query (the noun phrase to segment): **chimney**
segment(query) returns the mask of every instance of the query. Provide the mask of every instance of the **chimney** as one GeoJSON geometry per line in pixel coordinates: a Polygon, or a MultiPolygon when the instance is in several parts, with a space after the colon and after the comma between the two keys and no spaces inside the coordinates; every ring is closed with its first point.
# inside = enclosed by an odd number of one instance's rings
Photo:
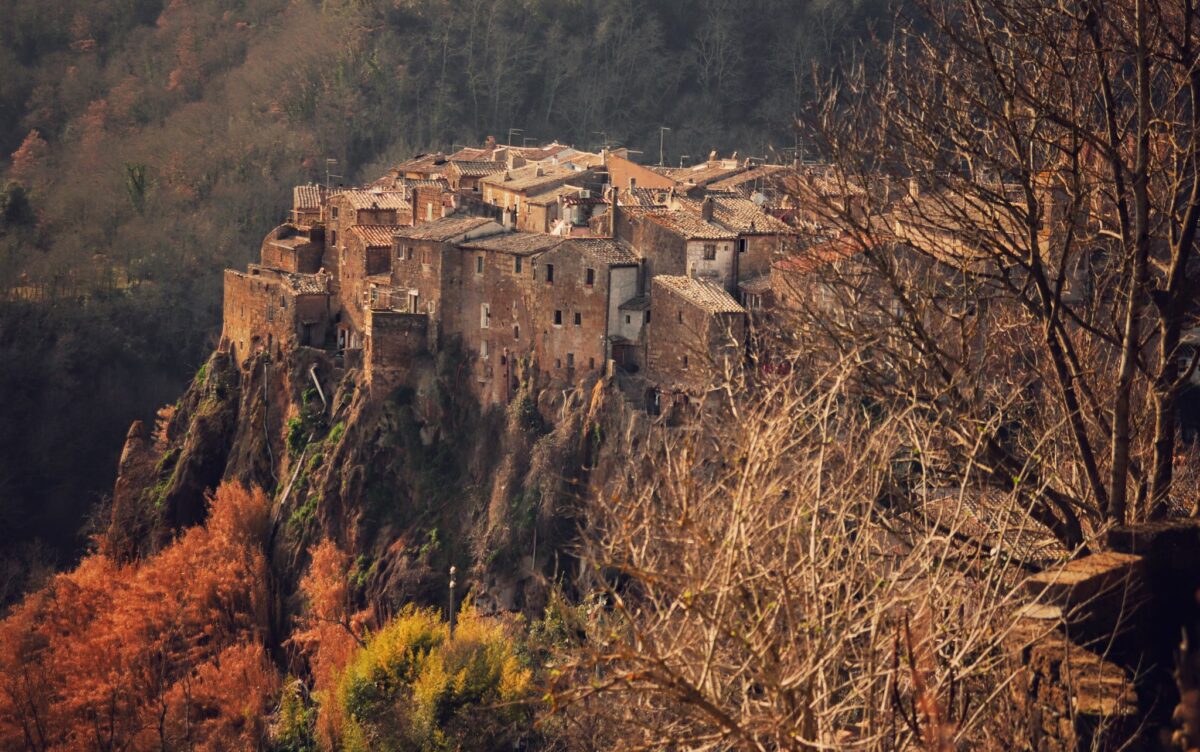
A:
{"type": "Polygon", "coordinates": [[[534,177],[544,177],[544,172],[542,166],[539,165],[535,167],[534,177]]]}
{"type": "Polygon", "coordinates": [[[714,202],[711,197],[706,197],[701,204],[701,216],[704,221],[711,221],[713,217],[714,202]]]}

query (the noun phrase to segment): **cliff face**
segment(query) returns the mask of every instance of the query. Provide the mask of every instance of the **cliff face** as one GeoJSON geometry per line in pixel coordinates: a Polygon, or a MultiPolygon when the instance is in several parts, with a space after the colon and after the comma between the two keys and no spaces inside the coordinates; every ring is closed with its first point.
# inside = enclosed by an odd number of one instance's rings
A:
{"type": "Polygon", "coordinates": [[[544,602],[547,578],[570,579],[574,569],[569,546],[599,477],[596,466],[619,467],[619,462],[603,460],[601,424],[630,418],[613,385],[599,381],[571,395],[521,391],[506,410],[483,411],[462,382],[470,369],[453,349],[412,361],[394,389],[370,390],[358,368],[317,349],[299,348],[280,359],[260,355],[240,367],[223,351],[214,354],[176,405],[164,409],[154,430],[137,423],[129,431],[114,492],[112,520],[105,544],[113,556],[131,558],[156,550],[183,528],[204,520],[205,494],[225,480],[264,487],[273,498],[270,553],[280,626],[300,607],[294,594],[312,544],[329,537],[355,558],[353,578],[357,596],[383,616],[407,603],[442,604],[450,565],[458,566],[460,582],[483,609],[537,611],[544,602]]]}

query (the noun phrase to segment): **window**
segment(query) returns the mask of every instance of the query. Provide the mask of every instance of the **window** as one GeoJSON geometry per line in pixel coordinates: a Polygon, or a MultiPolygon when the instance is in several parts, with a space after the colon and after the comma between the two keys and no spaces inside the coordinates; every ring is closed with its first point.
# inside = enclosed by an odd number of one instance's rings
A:
{"type": "Polygon", "coordinates": [[[715,260],[716,256],[716,244],[710,243],[706,243],[703,247],[703,258],[706,260],[715,260]]]}
{"type": "Polygon", "coordinates": [[[625,322],[627,325],[632,323],[631,322],[631,315],[626,314],[625,318],[625,322]]]}
{"type": "Polygon", "coordinates": [[[574,315],[574,326],[581,326],[582,321],[581,318],[581,313],[577,312],[574,315]]]}
{"type": "Polygon", "coordinates": [[[590,371],[595,369],[595,358],[593,357],[589,357],[589,363],[588,367],[590,371]]]}
{"type": "Polygon", "coordinates": [[[409,312],[414,314],[419,312],[419,293],[413,292],[409,292],[409,312]]]}
{"type": "Polygon", "coordinates": [[[546,269],[546,281],[549,283],[553,283],[554,279],[554,264],[547,264],[546,269]]]}
{"type": "Polygon", "coordinates": [[[587,268],[585,274],[585,284],[590,287],[594,285],[595,279],[595,270],[591,268],[587,268]]]}
{"type": "Polygon", "coordinates": [[[331,245],[336,247],[337,243],[337,230],[331,230],[330,235],[331,245]]]}
{"type": "Polygon", "coordinates": [[[651,313],[648,309],[645,313],[645,323],[649,323],[651,319],[651,313]]]}
{"type": "Polygon", "coordinates": [[[427,266],[430,262],[429,253],[428,249],[423,248],[421,255],[421,263],[427,266]]]}
{"type": "Polygon", "coordinates": [[[433,203],[429,203],[426,207],[426,221],[433,221],[434,217],[433,215],[434,211],[433,203]]]}
{"type": "Polygon", "coordinates": [[[738,241],[738,253],[745,253],[747,249],[747,240],[744,238],[740,238],[738,241]]]}
{"type": "Polygon", "coordinates": [[[685,368],[686,370],[689,366],[689,359],[687,355],[684,355],[682,361],[684,370],[685,368]]]}
{"type": "Polygon", "coordinates": [[[682,311],[678,311],[677,313],[677,317],[678,323],[683,323],[683,320],[682,311]]]}
{"type": "Polygon", "coordinates": [[[568,353],[567,358],[567,368],[572,370],[575,366],[575,358],[573,353],[568,353]]]}
{"type": "Polygon", "coordinates": [[[339,214],[339,210],[337,206],[331,207],[331,213],[332,219],[338,219],[339,214]]]}
{"type": "Polygon", "coordinates": [[[414,256],[414,248],[410,246],[406,248],[406,254],[407,260],[413,260],[414,256]]]}
{"type": "Polygon", "coordinates": [[[560,370],[562,366],[561,359],[556,359],[555,362],[555,368],[560,370]]]}
{"type": "Polygon", "coordinates": [[[484,255],[477,255],[476,260],[475,271],[476,275],[482,275],[484,271],[484,255]]]}
{"type": "Polygon", "coordinates": [[[481,342],[481,355],[482,359],[487,360],[490,354],[489,343],[486,339],[481,342]]]}
{"type": "Polygon", "coordinates": [[[520,340],[520,329],[519,325],[514,325],[513,330],[513,340],[520,340]]]}
{"type": "Polygon", "coordinates": [[[554,323],[557,327],[562,325],[562,310],[555,310],[554,315],[554,323]]]}
{"type": "Polygon", "coordinates": [[[286,309],[287,305],[286,304],[286,297],[285,297],[281,295],[280,300],[280,308],[282,309],[286,309]]]}
{"type": "Polygon", "coordinates": [[[522,272],[523,260],[519,255],[514,258],[514,273],[518,274],[522,272]]]}
{"type": "Polygon", "coordinates": [[[481,304],[480,315],[480,319],[481,329],[488,329],[490,325],[490,304],[485,303],[481,304]]]}

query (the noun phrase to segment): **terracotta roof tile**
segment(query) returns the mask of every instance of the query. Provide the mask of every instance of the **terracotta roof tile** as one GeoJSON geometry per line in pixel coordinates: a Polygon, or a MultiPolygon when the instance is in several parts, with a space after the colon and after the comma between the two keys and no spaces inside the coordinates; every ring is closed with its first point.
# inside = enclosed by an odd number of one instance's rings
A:
{"type": "Polygon", "coordinates": [[[640,216],[661,226],[687,239],[708,240],[731,240],[737,237],[736,233],[704,220],[688,212],[680,210],[653,209],[648,210],[630,209],[630,213],[635,216],[640,216]]]}
{"type": "Polygon", "coordinates": [[[712,191],[737,190],[749,183],[760,181],[767,183],[775,182],[784,172],[792,169],[783,165],[761,165],[712,183],[707,187],[712,191]]]}
{"type": "Polygon", "coordinates": [[[421,240],[449,241],[466,234],[486,228],[490,223],[500,227],[493,220],[483,217],[460,215],[452,215],[429,222],[422,223],[410,228],[406,227],[397,232],[397,237],[404,239],[421,240]]]}
{"type": "Polygon", "coordinates": [[[543,165],[528,165],[523,167],[502,172],[483,178],[480,182],[510,191],[536,193],[539,186],[551,186],[555,183],[576,177],[583,178],[587,171],[564,165],[551,166],[543,165]]]}
{"type": "Polygon", "coordinates": [[[468,177],[485,177],[505,170],[506,166],[501,163],[490,161],[451,161],[447,170],[447,174],[468,177]]]}
{"type": "Polygon", "coordinates": [[[745,313],[744,308],[734,300],[724,288],[710,281],[681,276],[659,275],[653,278],[652,287],[661,287],[710,314],[737,313],[745,313]]]}
{"type": "Polygon", "coordinates": [[[606,266],[614,266],[635,265],[639,263],[639,256],[627,245],[609,238],[572,238],[566,241],[566,247],[576,250],[606,266]]]}
{"type": "Polygon", "coordinates": [[[397,225],[357,225],[349,229],[350,233],[362,240],[367,247],[390,247],[396,234],[407,228],[397,225]]]}
{"type": "Polygon", "coordinates": [[[305,209],[314,210],[320,208],[324,192],[323,187],[318,185],[309,184],[295,186],[293,190],[293,207],[298,210],[305,209]]]}
{"type": "Polygon", "coordinates": [[[497,252],[525,256],[536,254],[550,249],[562,243],[565,239],[559,236],[536,233],[519,232],[492,236],[485,239],[469,241],[461,245],[464,249],[497,252]]]}
{"type": "MultiPolygon", "coordinates": [[[[713,220],[718,224],[736,233],[746,235],[762,235],[795,234],[795,230],[780,220],[766,213],[752,201],[742,196],[708,196],[713,202],[713,220]]],[[[703,200],[680,198],[680,204],[688,211],[699,217],[703,209],[703,200]]]]}
{"type": "Polygon", "coordinates": [[[348,190],[340,193],[341,200],[350,207],[357,210],[383,209],[410,210],[411,206],[401,191],[368,190],[348,190]]]}

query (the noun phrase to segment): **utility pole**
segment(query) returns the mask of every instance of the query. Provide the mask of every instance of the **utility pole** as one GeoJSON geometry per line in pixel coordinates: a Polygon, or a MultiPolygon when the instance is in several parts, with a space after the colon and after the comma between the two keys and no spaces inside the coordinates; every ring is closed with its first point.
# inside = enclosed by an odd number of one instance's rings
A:
{"type": "Polygon", "coordinates": [[[680,155],[680,163],[679,165],[681,169],[685,166],[685,162],[690,159],[690,155],[683,154],[685,155],[680,155]]]}
{"type": "Polygon", "coordinates": [[[328,196],[330,189],[330,184],[331,178],[342,178],[342,175],[332,174],[332,168],[340,164],[336,158],[328,158],[325,160],[326,164],[326,178],[325,182],[326,194],[328,196]]]}
{"type": "Polygon", "coordinates": [[[665,133],[671,131],[670,127],[660,126],[660,158],[659,165],[660,167],[665,166],[665,133]]]}
{"type": "Polygon", "coordinates": [[[600,135],[602,138],[602,148],[605,149],[609,148],[609,143],[607,133],[606,131],[596,131],[591,133],[595,135],[600,135]]]}
{"type": "Polygon", "coordinates": [[[449,639],[453,641],[456,620],[455,611],[455,590],[456,582],[455,578],[456,572],[456,567],[452,565],[449,570],[450,579],[449,580],[449,610],[448,614],[449,630],[449,639]]]}

